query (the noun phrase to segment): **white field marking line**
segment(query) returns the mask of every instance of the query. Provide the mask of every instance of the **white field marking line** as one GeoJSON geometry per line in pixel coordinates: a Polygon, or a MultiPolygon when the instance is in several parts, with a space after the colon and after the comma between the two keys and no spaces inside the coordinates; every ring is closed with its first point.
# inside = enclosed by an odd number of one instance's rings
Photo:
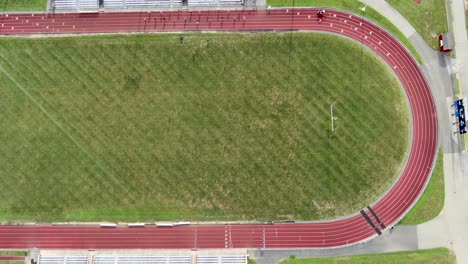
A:
{"type": "Polygon", "coordinates": [[[103,172],[106,173],[106,171],[84,148],[78,141],[74,139],[72,135],[61,126],[59,122],[54,119],[48,112],[45,108],[38,103],[25,88],[20,85],[0,64],[0,71],[4,74],[14,83],[16,87],[20,90],[38,107],[63,133],[84,153],[93,161],[94,161],[103,172]]]}

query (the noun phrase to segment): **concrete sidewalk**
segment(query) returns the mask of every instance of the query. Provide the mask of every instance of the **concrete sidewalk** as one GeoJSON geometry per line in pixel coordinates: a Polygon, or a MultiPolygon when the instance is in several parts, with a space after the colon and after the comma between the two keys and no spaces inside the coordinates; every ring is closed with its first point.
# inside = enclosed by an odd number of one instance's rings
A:
{"type": "Polygon", "coordinates": [[[451,19],[452,23],[453,33],[455,43],[456,59],[461,89],[464,96],[468,96],[468,39],[466,27],[465,23],[464,2],[463,0],[450,0],[450,4],[452,16],[451,19]]]}
{"type": "Polygon", "coordinates": [[[468,202],[468,180],[466,170],[468,163],[468,156],[463,154],[455,153],[453,154],[444,154],[444,161],[445,191],[445,205],[443,210],[439,216],[433,220],[417,226],[418,238],[418,248],[423,249],[438,247],[446,247],[451,249],[455,252],[458,263],[468,263],[468,242],[466,238],[468,237],[468,229],[466,225],[468,217],[468,210],[465,209],[468,202]]]}

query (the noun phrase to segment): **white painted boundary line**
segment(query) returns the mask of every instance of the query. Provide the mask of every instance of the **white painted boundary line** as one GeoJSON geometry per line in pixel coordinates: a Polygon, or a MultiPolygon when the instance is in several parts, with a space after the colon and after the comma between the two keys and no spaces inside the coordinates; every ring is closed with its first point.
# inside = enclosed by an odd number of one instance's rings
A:
{"type": "Polygon", "coordinates": [[[177,222],[172,225],[176,226],[180,226],[189,225],[192,223],[190,222],[177,222]]]}
{"type": "Polygon", "coordinates": [[[156,226],[161,227],[172,227],[175,225],[172,223],[157,223],[156,226]]]}
{"type": "Polygon", "coordinates": [[[130,227],[145,227],[145,223],[141,222],[137,222],[133,223],[129,223],[127,224],[129,228],[130,227]]]}

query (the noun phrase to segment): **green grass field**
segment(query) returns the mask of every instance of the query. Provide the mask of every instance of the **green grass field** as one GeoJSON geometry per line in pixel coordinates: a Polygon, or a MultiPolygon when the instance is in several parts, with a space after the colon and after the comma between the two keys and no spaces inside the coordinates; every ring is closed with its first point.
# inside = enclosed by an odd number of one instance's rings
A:
{"type": "Polygon", "coordinates": [[[3,221],[34,220],[40,221],[161,220],[323,219],[348,214],[371,203],[388,188],[397,175],[408,147],[409,121],[406,101],[396,77],[380,59],[350,40],[328,34],[299,33],[293,34],[186,34],[184,44],[180,44],[178,35],[147,35],[52,38],[3,38],[0,42],[0,106],[1,114],[0,152],[4,158],[0,160],[0,217],[3,221]],[[330,133],[330,105],[335,99],[336,133],[330,133]]]}
{"type": "Polygon", "coordinates": [[[371,7],[367,6],[364,13],[361,9],[365,5],[360,2],[361,1],[351,0],[284,0],[268,0],[268,4],[272,6],[317,6],[328,7],[337,9],[344,10],[363,16],[384,28],[391,33],[404,44],[413,55],[417,61],[421,64],[423,63],[420,56],[416,50],[409,41],[398,28],[385,17],[373,9],[371,7]]]}
{"type": "Polygon", "coordinates": [[[437,36],[448,31],[446,8],[444,0],[423,0],[421,4],[417,5],[414,1],[402,0],[387,0],[387,2],[400,12],[407,19],[426,42],[432,49],[437,50],[439,49],[437,36]]]}
{"type": "Polygon", "coordinates": [[[27,256],[28,252],[26,251],[6,251],[0,250],[0,256],[27,256]]]}
{"type": "Polygon", "coordinates": [[[2,11],[45,11],[46,9],[47,0],[0,0],[0,7],[2,11]]]}
{"type": "Polygon", "coordinates": [[[444,206],[445,193],[444,184],[443,161],[443,150],[439,149],[436,166],[435,167],[430,181],[425,191],[421,197],[415,205],[409,212],[400,222],[400,224],[409,225],[414,225],[423,223],[428,221],[434,218],[439,215],[442,210],[444,206]]]}
{"type": "Polygon", "coordinates": [[[292,259],[282,262],[282,264],[338,264],[342,263],[353,264],[373,264],[377,263],[386,264],[456,264],[456,258],[453,252],[446,248],[435,248],[435,249],[411,251],[394,252],[390,253],[358,255],[354,256],[333,257],[325,258],[303,259],[292,259]]]}

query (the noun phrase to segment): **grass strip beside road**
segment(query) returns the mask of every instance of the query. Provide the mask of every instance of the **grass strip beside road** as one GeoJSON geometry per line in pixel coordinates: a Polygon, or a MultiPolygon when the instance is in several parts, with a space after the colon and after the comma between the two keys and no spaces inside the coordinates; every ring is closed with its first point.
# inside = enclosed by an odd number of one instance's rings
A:
{"type": "Polygon", "coordinates": [[[400,224],[407,225],[415,225],[423,223],[428,221],[434,218],[439,215],[442,210],[444,205],[445,193],[444,181],[443,162],[443,150],[439,148],[436,164],[432,176],[428,185],[426,189],[421,197],[413,208],[409,212],[400,222],[400,224]]]}
{"type": "Polygon", "coordinates": [[[419,5],[413,1],[407,0],[388,0],[386,1],[402,14],[411,24],[431,48],[435,50],[439,49],[437,36],[448,31],[446,6],[444,0],[425,0],[419,5]]]}
{"type": "Polygon", "coordinates": [[[386,30],[395,36],[398,40],[404,44],[418,62],[421,64],[423,63],[421,58],[417,51],[407,38],[403,34],[392,22],[375,10],[368,6],[366,8],[364,13],[361,9],[365,5],[360,2],[355,0],[332,0],[334,1],[326,0],[268,0],[269,5],[278,7],[283,6],[294,6],[298,7],[311,6],[317,6],[333,8],[348,11],[362,16],[372,21],[386,30]]]}
{"type": "Polygon", "coordinates": [[[339,264],[343,263],[350,264],[373,264],[377,263],[382,264],[456,264],[456,257],[453,252],[446,248],[435,248],[426,250],[406,251],[377,254],[370,254],[350,256],[320,258],[298,259],[293,258],[282,262],[282,264],[339,264]]]}

